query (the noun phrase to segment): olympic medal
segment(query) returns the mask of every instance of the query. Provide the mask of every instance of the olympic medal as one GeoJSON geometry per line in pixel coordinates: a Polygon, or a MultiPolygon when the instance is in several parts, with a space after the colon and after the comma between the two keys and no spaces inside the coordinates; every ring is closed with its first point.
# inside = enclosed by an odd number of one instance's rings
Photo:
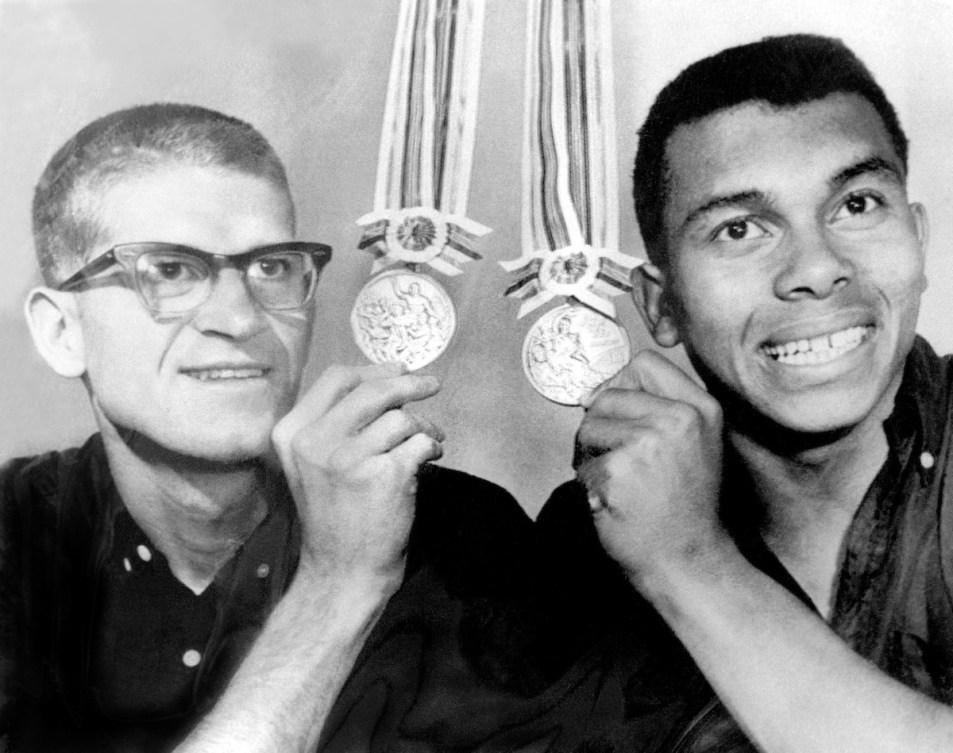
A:
{"type": "Polygon", "coordinates": [[[352,308],[350,320],[355,341],[368,359],[375,363],[403,362],[409,370],[416,370],[434,361],[446,350],[456,329],[456,313],[450,297],[437,282],[428,276],[404,270],[385,272],[373,278],[360,291],[352,308]]]}
{"type": "Polygon", "coordinates": [[[597,386],[617,373],[629,360],[631,351],[628,336],[614,321],[584,306],[565,304],[546,313],[531,327],[524,340],[522,355],[523,367],[527,378],[536,390],[549,400],[564,405],[576,405],[597,386]]]}

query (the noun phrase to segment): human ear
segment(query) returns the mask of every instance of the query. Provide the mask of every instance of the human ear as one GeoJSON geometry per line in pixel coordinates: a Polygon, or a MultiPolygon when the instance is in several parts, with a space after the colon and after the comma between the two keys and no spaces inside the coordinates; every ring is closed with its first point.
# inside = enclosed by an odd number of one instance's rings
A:
{"type": "MultiPolygon", "coordinates": [[[[919,246],[921,260],[925,260],[926,253],[929,241],[929,221],[925,206],[918,202],[910,203],[910,209],[912,214],[919,246]]],[[[927,279],[924,274],[922,282],[922,290],[925,290],[927,286],[927,279]]]]}
{"type": "Polygon", "coordinates": [[[665,273],[655,265],[647,262],[633,270],[633,281],[632,298],[648,330],[658,345],[668,348],[679,344],[680,338],[667,291],[665,273]]]}
{"type": "Polygon", "coordinates": [[[83,335],[73,296],[44,287],[38,287],[30,291],[25,302],[24,311],[34,344],[38,352],[56,373],[66,377],[80,377],[86,372],[83,335]]]}
{"type": "Polygon", "coordinates": [[[929,222],[925,206],[917,201],[910,204],[910,209],[913,216],[917,236],[921,249],[921,253],[924,257],[929,240],[929,222]]]}

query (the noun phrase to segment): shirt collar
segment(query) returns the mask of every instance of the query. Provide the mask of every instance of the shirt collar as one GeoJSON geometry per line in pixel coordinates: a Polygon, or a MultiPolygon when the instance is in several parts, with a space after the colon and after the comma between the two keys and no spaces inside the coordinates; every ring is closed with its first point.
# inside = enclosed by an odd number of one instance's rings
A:
{"type": "Polygon", "coordinates": [[[931,453],[935,458],[940,451],[946,419],[946,407],[947,377],[943,362],[924,339],[917,336],[905,364],[903,377],[891,414],[883,424],[892,452],[910,439],[920,437],[920,450],[931,453]]]}

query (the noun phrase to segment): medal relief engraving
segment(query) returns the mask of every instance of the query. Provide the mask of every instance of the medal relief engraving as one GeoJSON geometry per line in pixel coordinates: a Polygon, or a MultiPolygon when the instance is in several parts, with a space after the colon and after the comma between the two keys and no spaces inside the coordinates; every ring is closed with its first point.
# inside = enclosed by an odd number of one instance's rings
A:
{"type": "Polygon", "coordinates": [[[418,252],[422,251],[434,245],[437,240],[437,229],[433,221],[424,216],[412,216],[404,219],[397,228],[396,235],[399,245],[405,249],[418,252]]]}
{"type": "Polygon", "coordinates": [[[365,285],[358,295],[351,313],[351,325],[356,342],[368,359],[375,363],[401,361],[411,370],[418,369],[432,362],[444,352],[453,336],[456,326],[456,315],[452,302],[444,290],[431,278],[416,273],[395,271],[380,275],[365,285]]]}
{"type": "Polygon", "coordinates": [[[527,377],[536,390],[550,400],[565,405],[578,405],[581,399],[604,381],[619,371],[630,359],[630,346],[627,334],[611,320],[582,306],[564,305],[550,311],[538,320],[528,332],[523,345],[523,366],[527,377]]]}
{"type": "Polygon", "coordinates": [[[544,265],[547,273],[546,277],[556,283],[564,285],[574,285],[579,282],[586,273],[590,265],[583,251],[576,251],[556,258],[548,266],[544,265]]]}

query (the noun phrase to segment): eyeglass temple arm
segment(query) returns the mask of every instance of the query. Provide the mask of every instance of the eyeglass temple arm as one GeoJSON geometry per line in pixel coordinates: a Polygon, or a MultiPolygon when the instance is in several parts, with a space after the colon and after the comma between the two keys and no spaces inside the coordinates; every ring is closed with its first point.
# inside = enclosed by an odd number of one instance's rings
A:
{"type": "Polygon", "coordinates": [[[56,289],[60,291],[67,292],[71,289],[77,286],[86,280],[104,271],[110,267],[118,263],[113,251],[109,251],[94,260],[58,285],[56,289]]]}

